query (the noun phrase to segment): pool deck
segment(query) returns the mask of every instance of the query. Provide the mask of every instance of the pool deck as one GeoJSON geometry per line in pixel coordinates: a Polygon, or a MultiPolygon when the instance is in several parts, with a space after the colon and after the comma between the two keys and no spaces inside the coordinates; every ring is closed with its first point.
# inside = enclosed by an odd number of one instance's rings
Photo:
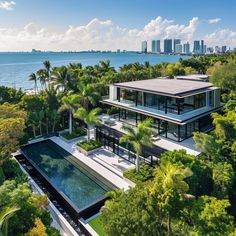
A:
{"type": "Polygon", "coordinates": [[[76,145],[77,141],[70,143],[68,143],[64,141],[59,137],[51,137],[50,139],[70,153],[81,161],[86,165],[98,173],[103,177],[109,181],[118,188],[126,190],[135,185],[130,181],[128,180],[123,177],[123,172],[133,167],[135,166],[127,161],[125,161],[113,153],[109,151],[102,148],[100,149],[90,156],[86,156],[78,151],[76,147],[76,145]]]}

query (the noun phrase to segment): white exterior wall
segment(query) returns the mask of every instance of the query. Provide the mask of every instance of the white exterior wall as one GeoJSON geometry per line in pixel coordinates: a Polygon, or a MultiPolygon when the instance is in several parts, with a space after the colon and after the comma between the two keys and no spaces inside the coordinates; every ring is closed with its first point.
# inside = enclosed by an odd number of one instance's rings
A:
{"type": "Polygon", "coordinates": [[[117,100],[117,87],[113,86],[115,85],[110,85],[109,88],[109,99],[113,101],[116,100],[117,100]]]}

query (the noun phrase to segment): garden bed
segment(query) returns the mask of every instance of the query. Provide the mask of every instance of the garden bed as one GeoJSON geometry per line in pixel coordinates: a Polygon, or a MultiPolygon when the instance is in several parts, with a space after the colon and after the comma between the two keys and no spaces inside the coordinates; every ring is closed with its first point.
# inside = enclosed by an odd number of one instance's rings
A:
{"type": "Polygon", "coordinates": [[[88,141],[86,140],[87,141],[78,142],[77,145],[77,149],[82,153],[87,156],[90,155],[99,149],[102,145],[100,142],[93,140],[88,141]]]}
{"type": "Polygon", "coordinates": [[[82,128],[80,128],[76,130],[70,134],[69,131],[65,131],[60,133],[59,135],[61,139],[62,139],[66,142],[72,142],[78,139],[78,138],[86,135],[86,130],[82,128]]]}

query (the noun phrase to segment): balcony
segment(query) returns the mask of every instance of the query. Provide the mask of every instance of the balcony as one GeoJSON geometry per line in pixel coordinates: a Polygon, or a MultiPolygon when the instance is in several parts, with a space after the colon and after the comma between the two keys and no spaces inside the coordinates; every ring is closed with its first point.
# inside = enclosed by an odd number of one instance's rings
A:
{"type": "Polygon", "coordinates": [[[121,100],[120,102],[117,100],[106,99],[102,101],[107,104],[122,108],[139,113],[143,113],[151,116],[170,121],[184,124],[185,122],[186,121],[198,116],[204,115],[211,112],[221,108],[223,105],[222,103],[220,107],[216,108],[208,106],[207,106],[193,110],[191,110],[183,114],[177,115],[179,114],[173,113],[165,113],[165,111],[159,110],[145,106],[137,105],[133,102],[129,100],[121,100]]]}

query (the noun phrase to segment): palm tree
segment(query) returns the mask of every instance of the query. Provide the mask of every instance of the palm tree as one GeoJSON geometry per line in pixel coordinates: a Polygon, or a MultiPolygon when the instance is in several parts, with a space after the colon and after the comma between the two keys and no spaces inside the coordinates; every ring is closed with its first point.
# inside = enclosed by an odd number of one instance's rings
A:
{"type": "Polygon", "coordinates": [[[48,75],[48,79],[50,79],[50,75],[51,67],[50,61],[44,61],[43,63],[48,75]]]}
{"type": "Polygon", "coordinates": [[[52,130],[53,134],[55,131],[55,127],[59,119],[59,116],[57,110],[52,110],[49,115],[49,119],[51,123],[52,130]]]}
{"type": "Polygon", "coordinates": [[[87,125],[87,140],[90,141],[90,134],[91,126],[93,125],[97,125],[95,126],[101,125],[102,121],[99,115],[98,115],[101,111],[101,109],[100,108],[96,108],[92,110],[89,112],[84,108],[80,108],[76,111],[75,116],[75,117],[79,119],[84,121],[87,125]]]}
{"type": "Polygon", "coordinates": [[[21,209],[17,207],[7,207],[9,208],[5,208],[0,214],[0,236],[8,236],[8,222],[11,217],[19,210],[21,209]]]}
{"type": "Polygon", "coordinates": [[[41,89],[42,88],[46,89],[47,75],[47,71],[45,69],[41,69],[36,72],[36,73],[39,79],[41,85],[41,89]]]}
{"type": "Polygon", "coordinates": [[[139,173],[140,169],[140,156],[142,152],[142,148],[144,145],[149,147],[153,146],[152,136],[155,134],[154,130],[152,129],[153,121],[152,119],[148,118],[147,119],[143,121],[138,124],[137,128],[133,129],[131,126],[127,125],[123,125],[122,128],[126,133],[126,134],[121,137],[120,142],[123,143],[130,143],[134,149],[134,150],[136,153],[136,172],[139,173]]]}
{"type": "Polygon", "coordinates": [[[62,98],[63,105],[61,106],[59,110],[61,111],[66,110],[70,111],[69,112],[69,133],[72,134],[73,124],[72,126],[73,118],[73,113],[74,113],[76,108],[77,108],[79,104],[78,101],[80,100],[81,96],[79,95],[75,95],[71,94],[73,95],[66,96],[62,98]]]}
{"type": "Polygon", "coordinates": [[[193,199],[194,197],[193,195],[187,194],[189,187],[185,180],[186,178],[191,176],[192,175],[192,171],[188,168],[183,169],[177,165],[171,164],[172,163],[167,163],[166,165],[161,167],[157,167],[155,171],[155,178],[153,182],[153,184],[151,188],[151,194],[156,195],[154,196],[159,196],[160,200],[158,203],[158,205],[159,203],[161,208],[167,212],[167,225],[168,235],[172,235],[171,222],[171,215],[176,213],[176,207],[174,203],[173,205],[174,198],[176,198],[176,194],[178,194],[185,199],[193,199]],[[170,207],[173,206],[173,208],[170,207]]]}
{"type": "Polygon", "coordinates": [[[33,131],[34,137],[36,137],[36,131],[39,127],[40,133],[41,136],[42,134],[42,127],[44,116],[45,114],[43,110],[42,110],[38,112],[30,112],[28,117],[29,119],[30,126],[32,127],[33,131]]]}
{"type": "Polygon", "coordinates": [[[80,100],[81,104],[84,108],[89,109],[89,104],[92,104],[94,107],[100,99],[101,96],[100,95],[98,91],[96,91],[96,86],[95,88],[94,84],[89,84],[85,85],[81,84],[79,88],[81,94],[81,98],[80,100]]]}
{"type": "Polygon", "coordinates": [[[53,81],[54,79],[54,84],[57,85],[57,89],[62,89],[64,92],[67,87],[68,83],[70,82],[71,76],[70,72],[66,66],[61,66],[63,67],[55,68],[51,77],[53,81]]]}
{"type": "Polygon", "coordinates": [[[34,82],[34,84],[35,94],[36,94],[38,90],[37,81],[37,77],[35,73],[31,73],[29,77],[29,80],[34,82]]]}

